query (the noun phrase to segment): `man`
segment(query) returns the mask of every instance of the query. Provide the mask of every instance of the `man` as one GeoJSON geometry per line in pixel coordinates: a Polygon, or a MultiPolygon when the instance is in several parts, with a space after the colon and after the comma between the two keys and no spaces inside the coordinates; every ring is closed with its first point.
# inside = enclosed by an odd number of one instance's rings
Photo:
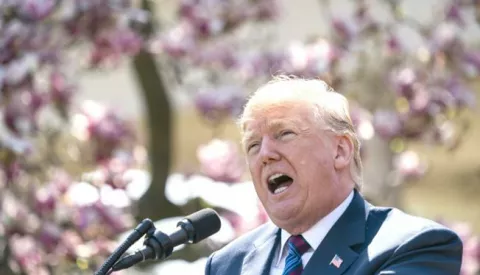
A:
{"type": "Polygon", "coordinates": [[[454,232],[432,221],[406,214],[397,209],[376,207],[365,201],[359,193],[362,183],[362,165],[359,152],[360,146],[349,116],[347,100],[319,80],[307,80],[285,77],[279,77],[257,90],[249,100],[239,121],[243,138],[242,142],[255,189],[271,221],[242,236],[210,256],[206,265],[205,273],[209,275],[243,275],[320,274],[324,275],[355,274],[418,274],[459,275],[462,258],[462,242],[454,232]]]}

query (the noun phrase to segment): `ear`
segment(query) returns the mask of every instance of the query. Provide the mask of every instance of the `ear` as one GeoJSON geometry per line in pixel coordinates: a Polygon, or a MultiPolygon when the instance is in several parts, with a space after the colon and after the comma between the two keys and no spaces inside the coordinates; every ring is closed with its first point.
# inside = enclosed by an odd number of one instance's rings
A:
{"type": "Polygon", "coordinates": [[[340,170],[345,168],[349,166],[351,161],[352,161],[354,153],[354,148],[353,143],[349,137],[345,135],[341,135],[343,136],[337,136],[336,141],[336,153],[335,157],[334,162],[335,169],[340,170]]]}

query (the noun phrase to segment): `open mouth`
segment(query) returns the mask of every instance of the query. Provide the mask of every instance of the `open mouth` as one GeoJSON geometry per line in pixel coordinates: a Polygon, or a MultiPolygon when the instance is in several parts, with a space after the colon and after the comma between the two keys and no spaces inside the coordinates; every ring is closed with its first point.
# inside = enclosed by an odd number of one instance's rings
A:
{"type": "Polygon", "coordinates": [[[287,175],[286,174],[276,173],[278,174],[271,175],[268,179],[268,187],[270,191],[274,194],[278,194],[283,192],[293,183],[293,179],[287,175]]]}

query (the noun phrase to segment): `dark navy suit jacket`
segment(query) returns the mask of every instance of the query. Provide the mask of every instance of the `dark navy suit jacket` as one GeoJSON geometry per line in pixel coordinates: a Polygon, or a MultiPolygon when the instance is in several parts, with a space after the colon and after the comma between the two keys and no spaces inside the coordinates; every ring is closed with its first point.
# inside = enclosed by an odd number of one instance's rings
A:
{"type": "MultiPolygon", "coordinates": [[[[394,208],[375,207],[363,199],[356,190],[354,198],[344,213],[334,225],[322,242],[317,248],[304,269],[303,275],[311,275],[315,274],[328,275],[353,274],[359,275],[382,274],[393,274],[410,275],[421,274],[444,275],[459,275],[461,266],[463,245],[460,239],[454,232],[439,224],[429,220],[409,215],[394,208]],[[338,268],[330,262],[336,255],[343,261],[338,268]]],[[[208,259],[205,269],[205,275],[269,275],[274,254],[280,243],[280,229],[271,223],[267,223],[243,235],[211,255],[208,259]]]]}

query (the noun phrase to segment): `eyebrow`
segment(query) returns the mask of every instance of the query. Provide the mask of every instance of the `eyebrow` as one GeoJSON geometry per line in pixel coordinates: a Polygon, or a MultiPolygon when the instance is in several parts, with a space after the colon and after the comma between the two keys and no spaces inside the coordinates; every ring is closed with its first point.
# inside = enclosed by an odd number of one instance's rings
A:
{"type": "Polygon", "coordinates": [[[290,119],[287,121],[284,119],[274,119],[267,122],[267,129],[272,129],[276,130],[277,129],[284,128],[291,125],[293,127],[297,127],[294,125],[298,125],[297,123],[301,122],[300,121],[295,119],[290,119]]]}
{"type": "MultiPolygon", "coordinates": [[[[276,130],[289,127],[293,129],[294,130],[301,130],[299,126],[302,122],[302,120],[298,119],[290,118],[288,119],[274,119],[267,121],[267,125],[266,126],[268,130],[276,130]]],[[[243,142],[245,145],[253,139],[255,138],[255,134],[251,130],[247,130],[244,135],[243,142]]]]}

